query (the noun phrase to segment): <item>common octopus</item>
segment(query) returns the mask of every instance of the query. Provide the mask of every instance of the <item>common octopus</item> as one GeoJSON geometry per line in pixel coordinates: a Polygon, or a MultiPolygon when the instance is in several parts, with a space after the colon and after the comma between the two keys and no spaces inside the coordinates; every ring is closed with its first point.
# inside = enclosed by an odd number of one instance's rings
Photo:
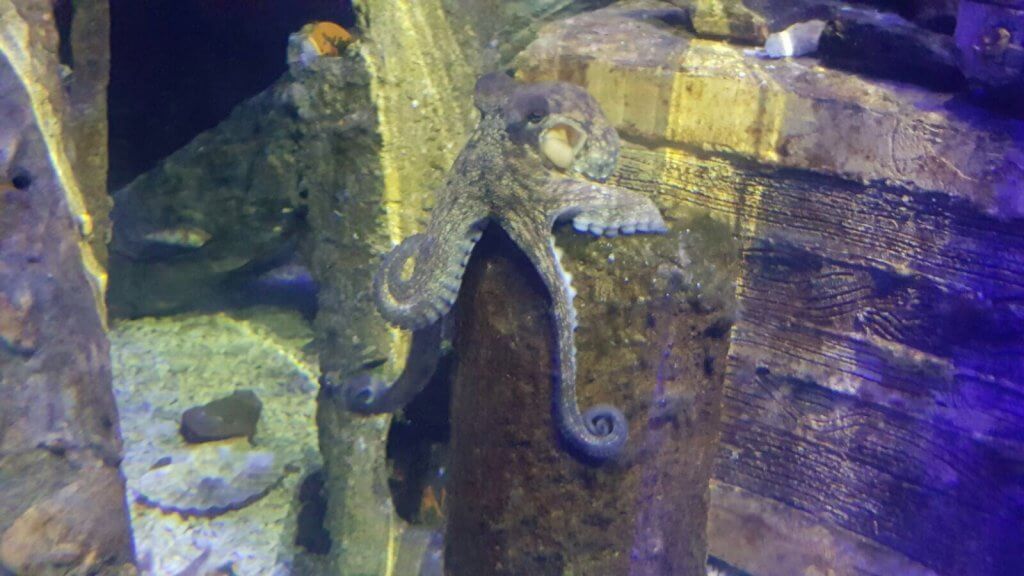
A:
{"type": "Polygon", "coordinates": [[[519,84],[506,74],[494,73],[480,77],[475,88],[475,104],[481,113],[479,123],[452,168],[440,191],[426,231],[410,236],[385,256],[373,284],[378,310],[389,323],[414,331],[411,355],[404,373],[391,385],[367,373],[351,380],[345,392],[349,409],[363,414],[397,411],[422,389],[433,371],[440,348],[442,319],[454,304],[470,254],[487,224],[499,225],[534,264],[552,298],[556,329],[559,373],[555,385],[555,417],[559,431],[569,446],[587,458],[602,461],[619,454],[628,439],[628,423],[623,413],[612,405],[598,405],[582,413],[575,398],[576,358],[574,334],[577,324],[571,275],[564,270],[551,232],[556,223],[571,220],[574,230],[609,237],[625,234],[666,232],[666,225],[656,205],[643,195],[603,184],[614,168],[619,150],[619,138],[593,98],[582,88],[566,83],[519,84]]]}

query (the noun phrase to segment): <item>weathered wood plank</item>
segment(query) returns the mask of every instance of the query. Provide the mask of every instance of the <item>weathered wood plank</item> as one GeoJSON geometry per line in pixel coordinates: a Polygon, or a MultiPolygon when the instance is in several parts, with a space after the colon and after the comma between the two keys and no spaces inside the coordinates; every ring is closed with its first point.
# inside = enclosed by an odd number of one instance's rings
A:
{"type": "Polygon", "coordinates": [[[736,358],[724,405],[723,453],[719,460],[716,476],[722,481],[780,501],[897,549],[911,558],[950,574],[1019,574],[1024,568],[1020,545],[1023,541],[1024,493],[1020,472],[1024,462],[1021,450],[999,450],[943,425],[917,421],[901,412],[841,395],[812,381],[755,367],[751,358],[736,358]]]}
{"type": "Polygon", "coordinates": [[[707,209],[733,221],[746,246],[739,291],[742,314],[733,336],[733,370],[727,385],[725,428],[717,478],[785,503],[890,547],[945,573],[995,574],[1014,563],[1011,541],[1024,539],[1015,519],[1023,515],[1020,471],[1024,466],[1024,388],[1020,381],[1024,328],[1018,312],[1024,273],[1024,237],[1018,227],[980,214],[970,205],[941,196],[878,186],[868,187],[791,171],[782,172],[664,148],[628,147],[618,176],[620,184],[649,192],[667,206],[676,203],[707,209]]]}
{"type": "Polygon", "coordinates": [[[1011,303],[1024,297],[1024,229],[1016,221],[1003,221],[983,215],[968,204],[940,194],[912,193],[902,189],[863,185],[791,171],[780,171],[691,154],[678,149],[629,147],[624,153],[617,176],[619,184],[651,193],[667,205],[678,203],[706,209],[738,219],[747,237],[770,237],[852,264],[883,270],[900,277],[918,273],[943,288],[983,294],[986,298],[1011,303]]]}
{"type": "MultiPolygon", "coordinates": [[[[563,79],[581,84],[592,92],[630,145],[620,160],[616,183],[648,194],[664,207],[705,209],[730,222],[746,249],[738,285],[742,313],[735,328],[725,402],[724,442],[717,473],[722,483],[740,486],[762,501],[776,501],[819,521],[820,532],[852,532],[944,574],[1024,574],[1024,316],[1024,234],[1020,185],[1022,124],[989,118],[935,93],[872,81],[817,66],[808,58],[769,63],[745,57],[737,48],[691,38],[677,23],[678,10],[659,2],[637,1],[553,25],[519,59],[518,74],[528,80],[563,79]]],[[[837,553],[814,568],[837,574],[871,573],[863,561],[842,564],[837,553]]],[[[755,569],[761,559],[739,535],[711,545],[747,548],[743,568],[755,569]]]]}
{"type": "MultiPolygon", "coordinates": [[[[743,287],[750,304],[763,313],[790,315],[795,308],[801,310],[801,319],[814,325],[837,331],[891,341],[942,357],[995,355],[1007,347],[1017,352],[1024,343],[1024,328],[1017,298],[1006,298],[995,301],[976,292],[940,286],[921,276],[897,274],[889,270],[854,265],[811,252],[806,248],[780,242],[757,241],[745,252],[749,275],[743,287]]],[[[992,366],[992,358],[986,358],[985,366],[992,366]]]]}
{"type": "Polygon", "coordinates": [[[1024,442],[1024,388],[1019,381],[987,377],[971,371],[957,371],[950,363],[931,357],[919,356],[779,318],[752,317],[749,313],[737,326],[734,336],[733,355],[757,358],[758,365],[775,370],[788,370],[838,393],[858,397],[861,401],[900,411],[913,417],[950,426],[974,437],[1003,441],[1024,442]]]}
{"type": "Polygon", "coordinates": [[[758,576],[789,576],[822,573],[824,567],[829,567],[833,574],[865,576],[936,576],[935,572],[867,538],[839,528],[823,529],[819,518],[777,501],[713,480],[710,493],[712,503],[708,529],[709,540],[718,558],[758,576]],[[735,546],[734,542],[743,542],[745,546],[735,546]]]}

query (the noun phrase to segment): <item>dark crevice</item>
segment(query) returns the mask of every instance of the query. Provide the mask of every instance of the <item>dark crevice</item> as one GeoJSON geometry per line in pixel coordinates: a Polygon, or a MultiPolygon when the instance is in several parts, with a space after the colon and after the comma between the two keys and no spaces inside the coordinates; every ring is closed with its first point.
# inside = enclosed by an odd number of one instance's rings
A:
{"type": "Polygon", "coordinates": [[[71,37],[72,26],[75,10],[73,0],[55,0],[53,9],[55,21],[59,37],[58,57],[61,64],[73,69],[74,64],[71,37]]]}
{"type": "Polygon", "coordinates": [[[316,470],[308,475],[302,482],[299,489],[299,501],[300,505],[297,522],[295,544],[310,554],[319,555],[325,555],[329,553],[331,548],[331,535],[324,525],[327,511],[327,501],[324,474],[322,470],[316,470]]]}
{"type": "Polygon", "coordinates": [[[389,485],[397,514],[406,521],[415,524],[438,525],[442,522],[442,507],[445,496],[445,472],[447,464],[447,447],[450,435],[449,422],[450,377],[455,359],[449,355],[441,359],[437,371],[425,389],[403,409],[401,417],[394,419],[388,434],[387,453],[390,474],[389,485]]]}

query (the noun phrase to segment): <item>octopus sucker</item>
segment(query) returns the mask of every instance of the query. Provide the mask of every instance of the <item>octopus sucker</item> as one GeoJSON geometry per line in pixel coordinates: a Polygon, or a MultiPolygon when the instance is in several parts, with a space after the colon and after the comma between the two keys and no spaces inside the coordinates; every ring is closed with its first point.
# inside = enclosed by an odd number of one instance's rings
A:
{"type": "Polygon", "coordinates": [[[576,399],[576,352],[574,333],[577,326],[572,275],[561,266],[561,251],[553,244],[552,229],[556,222],[571,219],[574,230],[607,237],[645,232],[658,233],[668,230],[659,210],[648,197],[603,183],[613,170],[618,157],[620,138],[586,90],[564,82],[521,84],[497,72],[478,79],[474,101],[481,114],[479,124],[454,163],[444,186],[440,188],[425,232],[408,237],[384,257],[374,280],[375,301],[381,314],[389,323],[414,330],[412,351],[405,373],[392,385],[365,373],[350,377],[346,393],[352,410],[364,413],[394,411],[407,402],[426,384],[414,382],[416,378],[427,380],[439,354],[441,320],[455,303],[467,263],[486,225],[499,225],[527,256],[540,275],[551,296],[557,343],[557,376],[554,382],[553,399],[558,430],[574,453],[596,462],[617,456],[628,440],[628,420],[619,409],[603,403],[581,412],[576,399]]]}

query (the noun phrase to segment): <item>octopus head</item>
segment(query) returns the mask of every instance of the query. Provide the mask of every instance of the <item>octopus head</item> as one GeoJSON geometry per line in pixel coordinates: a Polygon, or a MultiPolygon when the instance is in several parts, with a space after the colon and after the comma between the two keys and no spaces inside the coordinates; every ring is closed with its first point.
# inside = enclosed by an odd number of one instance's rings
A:
{"type": "Polygon", "coordinates": [[[605,181],[615,166],[619,149],[618,135],[608,122],[595,100],[582,88],[571,84],[558,82],[523,85],[516,85],[502,103],[508,134],[513,144],[530,147],[548,169],[569,173],[576,172],[596,181],[605,181]]]}

